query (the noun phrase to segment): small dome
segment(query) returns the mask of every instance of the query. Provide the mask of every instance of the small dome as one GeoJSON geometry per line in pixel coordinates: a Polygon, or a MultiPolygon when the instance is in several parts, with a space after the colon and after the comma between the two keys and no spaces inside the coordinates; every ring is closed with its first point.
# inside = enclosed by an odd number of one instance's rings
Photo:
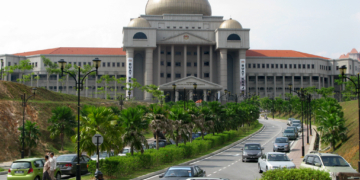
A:
{"type": "Polygon", "coordinates": [[[224,29],[242,29],[242,28],[241,24],[237,21],[230,18],[230,19],[225,21],[221,24],[219,28],[224,29]]]}
{"type": "Polygon", "coordinates": [[[129,24],[128,23],[128,27],[140,27],[147,28],[151,27],[150,23],[145,19],[140,17],[132,20],[131,20],[129,24]]]}
{"type": "Polygon", "coordinates": [[[210,3],[206,0],[148,0],[148,2],[146,6],[146,15],[153,15],[174,14],[202,14],[205,16],[211,16],[212,12],[210,3]]]}

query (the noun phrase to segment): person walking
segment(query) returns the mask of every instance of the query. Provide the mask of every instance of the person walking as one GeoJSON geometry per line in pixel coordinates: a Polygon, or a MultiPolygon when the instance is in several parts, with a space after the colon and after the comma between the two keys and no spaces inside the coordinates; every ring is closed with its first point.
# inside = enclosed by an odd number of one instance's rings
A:
{"type": "Polygon", "coordinates": [[[56,159],[53,152],[51,152],[50,155],[50,160],[49,158],[50,164],[50,171],[49,175],[52,180],[56,180],[54,176],[55,175],[56,167],[56,159]]]}
{"type": "Polygon", "coordinates": [[[45,161],[46,161],[44,166],[43,169],[43,176],[42,180],[51,180],[50,175],[49,177],[50,165],[49,156],[46,155],[45,157],[45,161]]]}

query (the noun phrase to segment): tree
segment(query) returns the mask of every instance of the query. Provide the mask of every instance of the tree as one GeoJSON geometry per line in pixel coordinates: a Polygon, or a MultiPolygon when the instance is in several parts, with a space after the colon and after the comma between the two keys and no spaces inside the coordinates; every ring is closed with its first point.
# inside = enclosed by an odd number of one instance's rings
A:
{"type": "Polygon", "coordinates": [[[108,93],[107,89],[108,91],[109,86],[108,86],[110,82],[115,81],[115,77],[113,75],[112,77],[106,74],[106,75],[101,76],[101,78],[96,82],[99,83],[105,82],[105,86],[104,86],[105,88],[98,89],[100,88],[97,89],[99,90],[104,90],[105,95],[105,99],[108,99],[109,97],[108,93]]]}
{"type": "MultiPolygon", "coordinates": [[[[32,70],[33,68],[33,67],[30,62],[32,62],[28,59],[24,60],[20,60],[19,65],[14,66],[17,67],[15,68],[23,72],[26,70],[32,70]]],[[[32,74],[26,75],[23,74],[22,77],[17,79],[18,82],[23,82],[25,85],[25,82],[29,81],[33,73],[32,74]]]]}
{"type": "Polygon", "coordinates": [[[59,106],[52,110],[52,116],[48,121],[51,125],[48,126],[48,130],[50,131],[50,136],[53,140],[56,136],[60,136],[61,146],[61,151],[63,151],[64,137],[66,136],[70,137],[75,134],[73,128],[77,126],[76,125],[75,117],[72,110],[69,107],[65,106],[59,106]]]}
{"type": "MultiPolygon", "coordinates": [[[[28,155],[30,158],[31,154],[31,149],[36,147],[39,139],[39,136],[41,136],[40,129],[36,122],[32,123],[32,122],[28,120],[27,119],[25,123],[25,127],[24,134],[25,134],[24,139],[25,145],[28,149],[28,155]]],[[[22,134],[23,126],[22,126],[17,129],[21,132],[19,138],[20,138],[20,142],[22,142],[23,132],[22,134]]]]}
{"type": "Polygon", "coordinates": [[[183,139],[185,144],[186,144],[186,140],[190,139],[189,135],[192,130],[191,124],[190,122],[191,116],[182,108],[175,106],[173,106],[170,111],[169,115],[169,119],[173,120],[172,125],[173,125],[172,129],[172,133],[169,134],[169,135],[175,142],[177,147],[181,138],[183,139]]]}
{"type": "Polygon", "coordinates": [[[125,132],[122,137],[124,144],[130,146],[130,151],[132,156],[135,150],[141,151],[142,154],[144,152],[143,145],[144,143],[144,146],[148,147],[148,144],[146,139],[142,132],[144,130],[148,128],[148,122],[144,117],[143,119],[144,112],[142,109],[135,107],[137,108],[129,108],[122,111],[120,116],[119,119],[120,120],[125,131],[125,132]]]}

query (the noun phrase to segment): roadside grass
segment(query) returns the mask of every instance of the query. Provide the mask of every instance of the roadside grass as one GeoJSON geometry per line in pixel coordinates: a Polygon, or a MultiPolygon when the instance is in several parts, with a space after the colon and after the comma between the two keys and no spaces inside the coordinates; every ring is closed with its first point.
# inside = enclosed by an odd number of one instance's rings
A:
{"type": "Polygon", "coordinates": [[[0,172],[2,172],[6,170],[2,168],[1,169],[0,167],[0,172]]]}
{"type": "MultiPolygon", "coordinates": [[[[135,173],[122,178],[117,178],[112,180],[128,180],[141,176],[154,172],[168,168],[172,166],[187,162],[188,161],[198,158],[211,153],[231,144],[244,138],[260,129],[263,125],[259,123],[259,125],[253,129],[240,136],[237,137],[232,140],[227,142],[220,146],[216,147],[213,148],[206,152],[204,152],[192,158],[182,159],[182,160],[171,163],[169,163],[156,167],[149,169],[143,169],[135,173]]],[[[84,180],[91,180],[95,179],[94,176],[95,175],[86,175],[81,177],[84,180]]],[[[113,179],[110,177],[105,177],[105,179],[113,179]]],[[[74,180],[77,178],[73,178],[69,180],[74,180]]]]}

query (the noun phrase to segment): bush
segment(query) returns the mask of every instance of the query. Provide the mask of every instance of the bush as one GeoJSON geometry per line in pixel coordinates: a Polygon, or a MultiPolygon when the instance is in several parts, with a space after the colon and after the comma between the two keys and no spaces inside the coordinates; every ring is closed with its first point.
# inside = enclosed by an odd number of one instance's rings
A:
{"type": "Polygon", "coordinates": [[[265,172],[262,176],[261,180],[331,180],[330,175],[328,172],[318,170],[314,170],[309,168],[293,169],[289,169],[283,168],[285,169],[276,169],[265,172]]]}

